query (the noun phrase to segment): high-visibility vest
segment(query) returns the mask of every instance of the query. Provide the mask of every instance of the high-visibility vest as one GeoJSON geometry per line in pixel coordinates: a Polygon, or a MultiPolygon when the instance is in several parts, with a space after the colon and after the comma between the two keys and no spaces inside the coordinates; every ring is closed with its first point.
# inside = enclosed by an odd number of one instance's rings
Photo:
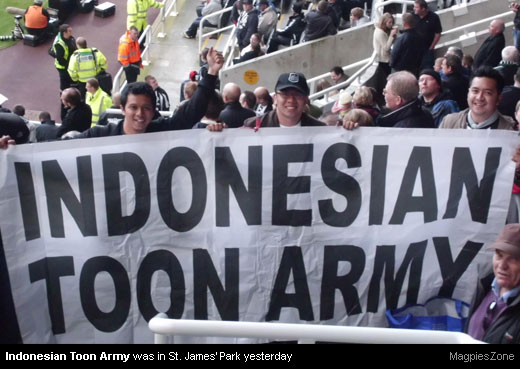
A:
{"type": "Polygon", "coordinates": [[[138,41],[133,41],[130,37],[130,32],[127,30],[126,34],[121,37],[118,52],[118,60],[123,66],[127,66],[131,63],[137,63],[141,61],[141,56],[140,47],[138,41]]]}
{"type": "Polygon", "coordinates": [[[43,13],[43,9],[41,6],[31,5],[27,10],[25,14],[25,26],[28,28],[39,29],[43,29],[47,27],[48,23],[48,19],[43,13]]]}
{"type": "MultiPolygon", "coordinates": [[[[60,33],[58,33],[53,43],[53,48],[55,55],[56,53],[56,44],[59,44],[64,50],[64,58],[65,60],[69,60],[69,48],[66,43],[62,38],[60,33]]],[[[55,65],[57,69],[63,69],[63,70],[67,69],[68,65],[61,65],[58,60],[59,59],[55,58],[55,65]]]]}
{"type": "Polygon", "coordinates": [[[86,104],[90,106],[92,113],[92,127],[96,125],[99,120],[100,115],[106,110],[112,106],[112,100],[109,95],[100,88],[99,87],[95,94],[91,94],[91,93],[87,91],[86,96],[86,104]]]}
{"type": "Polygon", "coordinates": [[[127,0],[127,29],[130,29],[131,26],[136,26],[139,31],[141,31],[148,25],[147,18],[147,11],[149,7],[158,8],[162,8],[164,5],[164,3],[159,3],[154,0],[127,0]]]}
{"type": "Polygon", "coordinates": [[[91,78],[95,78],[98,73],[107,68],[107,62],[105,56],[100,51],[95,48],[85,48],[74,51],[69,62],[68,72],[72,80],[75,81],[85,82],[91,78]]]}

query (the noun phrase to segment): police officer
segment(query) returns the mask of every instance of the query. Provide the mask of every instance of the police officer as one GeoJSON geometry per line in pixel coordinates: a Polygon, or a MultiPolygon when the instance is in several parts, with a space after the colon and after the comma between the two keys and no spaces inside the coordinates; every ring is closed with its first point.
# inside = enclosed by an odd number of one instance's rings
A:
{"type": "Polygon", "coordinates": [[[86,39],[82,37],[78,37],[76,44],[78,49],[71,56],[68,67],[68,72],[72,80],[76,82],[82,98],[84,101],[86,90],[86,83],[89,79],[94,78],[101,72],[107,68],[107,61],[104,55],[97,48],[88,48],[86,39]]]}
{"type": "Polygon", "coordinates": [[[92,113],[92,122],[91,127],[95,126],[98,122],[101,114],[106,110],[112,106],[112,100],[110,96],[104,91],[100,88],[99,83],[96,78],[90,78],[86,83],[86,104],[90,106],[92,113]]]}
{"type": "MultiPolygon", "coordinates": [[[[53,55],[55,58],[55,66],[58,72],[60,81],[60,93],[71,86],[72,82],[67,70],[70,58],[72,54],[76,49],[76,42],[72,34],[72,28],[67,24],[63,24],[59,26],[59,31],[53,43],[52,50],[53,55]]],[[[61,106],[61,119],[64,119],[67,111],[63,104],[61,106]]]]}

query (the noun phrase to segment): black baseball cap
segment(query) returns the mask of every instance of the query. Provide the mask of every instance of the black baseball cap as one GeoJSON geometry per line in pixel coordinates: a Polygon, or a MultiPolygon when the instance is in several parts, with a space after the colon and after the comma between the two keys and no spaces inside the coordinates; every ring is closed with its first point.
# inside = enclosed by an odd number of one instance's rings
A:
{"type": "Polygon", "coordinates": [[[242,4],[245,5],[253,5],[253,0],[242,0],[242,4]]]}
{"type": "Polygon", "coordinates": [[[290,73],[284,73],[280,75],[276,84],[275,89],[276,92],[280,91],[285,89],[292,88],[296,89],[307,96],[311,93],[310,92],[305,76],[302,73],[292,72],[290,73]]]}

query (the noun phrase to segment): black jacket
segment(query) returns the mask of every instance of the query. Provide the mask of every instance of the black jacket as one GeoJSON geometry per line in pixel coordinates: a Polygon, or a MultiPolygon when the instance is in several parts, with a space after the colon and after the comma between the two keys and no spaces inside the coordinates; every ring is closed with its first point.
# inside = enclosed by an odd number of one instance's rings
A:
{"type": "Polygon", "coordinates": [[[495,68],[502,76],[504,78],[505,86],[510,86],[514,84],[514,77],[518,69],[518,64],[514,63],[509,63],[502,61],[501,61],[499,65],[495,68]]]}
{"type": "Polygon", "coordinates": [[[75,131],[82,132],[90,128],[92,120],[92,114],[90,106],[82,102],[77,106],[72,108],[67,112],[66,116],[57,132],[57,138],[59,138],[64,134],[70,131],[75,131]]]}
{"type": "Polygon", "coordinates": [[[469,86],[469,80],[460,73],[453,73],[446,76],[446,79],[442,81],[442,85],[443,89],[449,89],[449,90],[453,96],[453,98],[457,103],[460,109],[463,110],[468,107],[467,98],[469,86]]]}
{"type": "MultiPolygon", "coordinates": [[[[146,133],[174,130],[190,129],[198,122],[202,119],[206,112],[210,97],[214,93],[216,76],[208,75],[200,81],[197,89],[191,99],[181,105],[176,113],[171,117],[162,117],[151,122],[146,129],[146,133]]],[[[123,119],[117,124],[109,124],[106,126],[95,126],[82,133],[79,138],[99,137],[120,135],[124,135],[123,126],[123,119]]]]}
{"type": "Polygon", "coordinates": [[[331,17],[327,14],[322,13],[316,10],[308,12],[305,19],[307,23],[305,34],[305,41],[309,41],[321,38],[330,35],[334,35],[338,32],[336,28],[331,17]]]}
{"type": "Polygon", "coordinates": [[[252,34],[258,32],[259,12],[258,10],[254,8],[246,14],[240,17],[238,21],[237,30],[236,35],[239,48],[241,49],[250,44],[250,38],[252,34]]]}
{"type": "MultiPolygon", "coordinates": [[[[492,344],[520,344],[520,295],[517,295],[513,300],[508,302],[508,306],[491,326],[487,330],[482,340],[485,342],[492,344]]],[[[479,281],[475,298],[471,304],[469,312],[469,317],[471,317],[478,307],[486,295],[491,290],[491,285],[494,275],[491,275],[479,281]]],[[[466,324],[465,331],[468,331],[470,318],[468,319],[466,324]]]]}
{"type": "Polygon", "coordinates": [[[505,46],[505,38],[502,32],[498,35],[494,36],[489,36],[483,43],[477,52],[474,57],[473,70],[475,70],[484,65],[492,67],[496,67],[500,63],[501,59],[501,54],[502,50],[505,46]]]}
{"type": "Polygon", "coordinates": [[[55,121],[48,121],[46,122],[42,122],[36,129],[36,141],[39,142],[49,141],[56,140],[57,130],[58,132],[59,127],[55,125],[55,121]]]}
{"type": "Polygon", "coordinates": [[[412,28],[403,31],[401,35],[396,40],[391,51],[390,66],[397,71],[407,70],[416,75],[418,74],[423,55],[421,51],[423,50],[422,41],[418,33],[412,28]]]}
{"type": "Polygon", "coordinates": [[[298,14],[290,17],[286,27],[276,32],[278,35],[289,38],[293,40],[295,44],[299,42],[302,34],[306,26],[306,22],[305,22],[303,14],[298,14]]]}
{"type": "Polygon", "coordinates": [[[226,123],[228,127],[233,128],[237,128],[243,126],[245,120],[252,117],[257,116],[253,110],[244,108],[241,106],[239,102],[231,102],[226,104],[224,110],[220,113],[219,118],[220,121],[226,123]]]}
{"type": "Polygon", "coordinates": [[[385,115],[380,115],[376,121],[377,126],[385,127],[406,128],[436,128],[431,114],[429,112],[424,110],[421,106],[420,100],[417,99],[404,106],[385,115]]]}
{"type": "Polygon", "coordinates": [[[506,86],[503,91],[501,100],[498,107],[499,112],[505,115],[512,117],[516,122],[515,115],[515,108],[518,101],[520,101],[520,88],[513,86],[506,86]]]}
{"type": "Polygon", "coordinates": [[[0,137],[4,135],[8,135],[15,140],[16,144],[22,144],[27,142],[29,137],[29,130],[24,120],[19,116],[13,113],[7,112],[0,112],[0,137]]]}

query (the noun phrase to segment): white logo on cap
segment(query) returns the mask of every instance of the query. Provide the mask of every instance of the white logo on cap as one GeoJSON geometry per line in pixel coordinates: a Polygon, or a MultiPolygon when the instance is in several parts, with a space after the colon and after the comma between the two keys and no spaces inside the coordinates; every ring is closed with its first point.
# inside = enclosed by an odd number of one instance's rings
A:
{"type": "Polygon", "coordinates": [[[288,79],[289,82],[294,83],[298,83],[299,81],[299,75],[296,73],[290,73],[288,79]]]}

